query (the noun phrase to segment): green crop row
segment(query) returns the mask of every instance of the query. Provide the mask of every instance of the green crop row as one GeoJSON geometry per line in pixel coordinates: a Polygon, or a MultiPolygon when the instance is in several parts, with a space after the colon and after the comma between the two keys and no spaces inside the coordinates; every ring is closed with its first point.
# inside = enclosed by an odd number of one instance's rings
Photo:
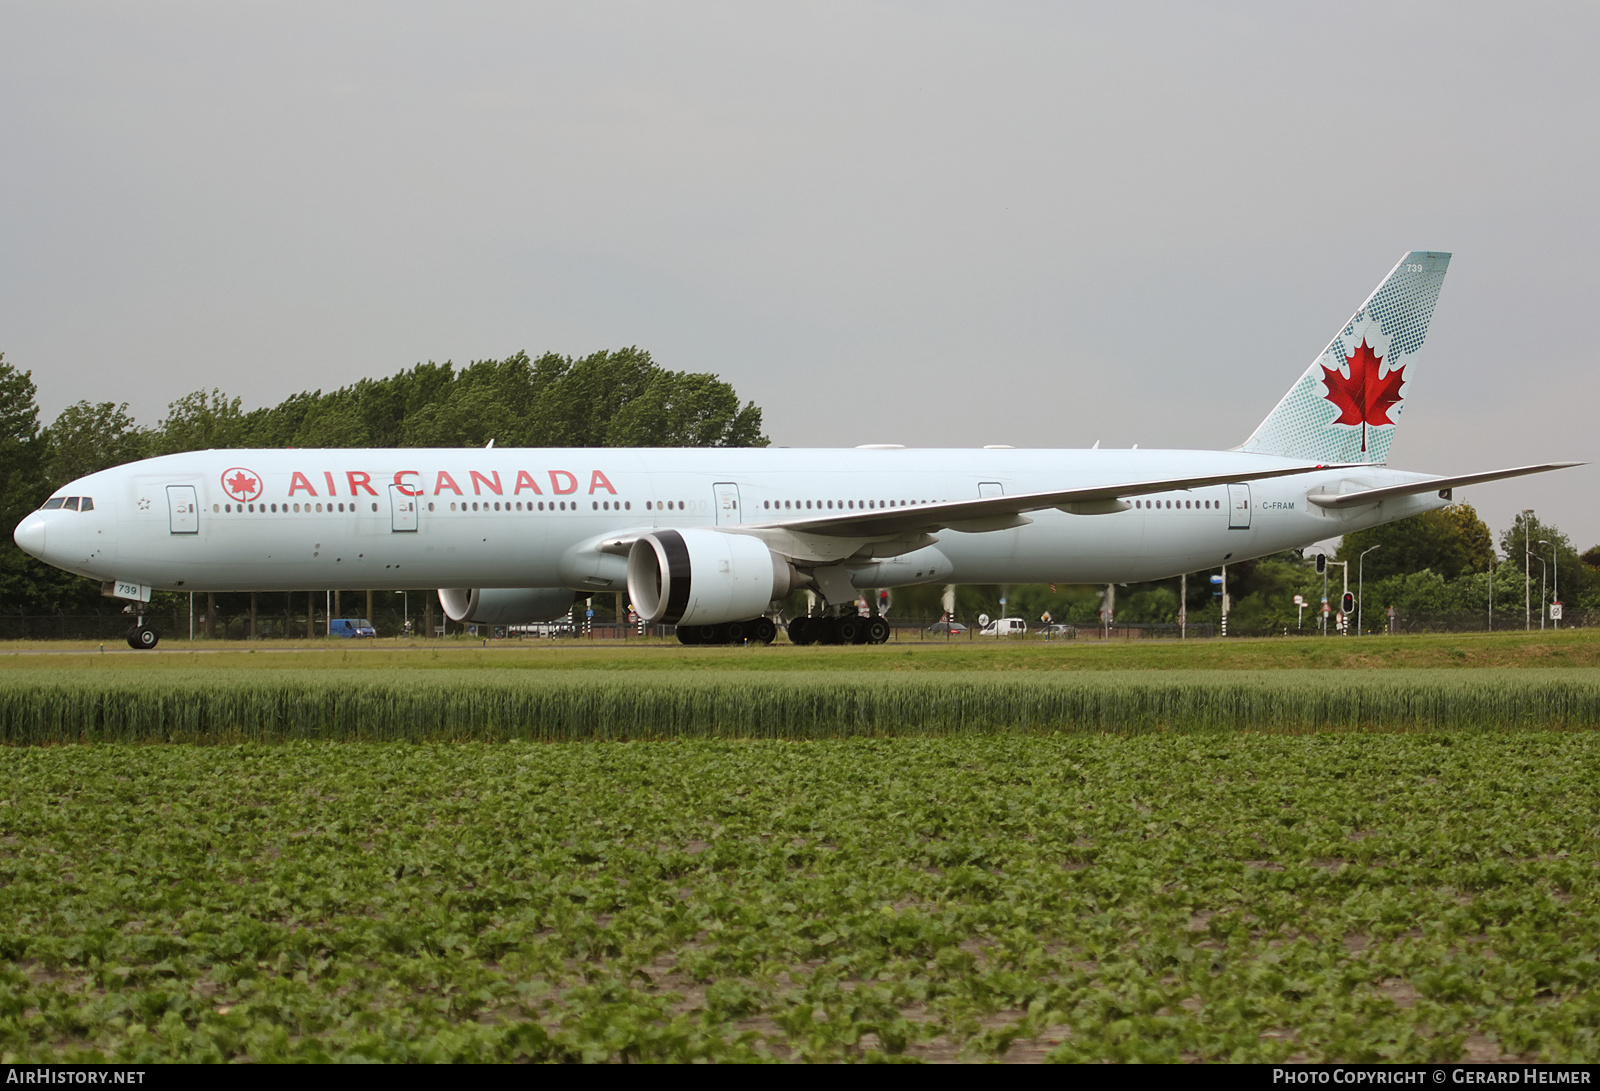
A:
{"type": "Polygon", "coordinates": [[[56,1061],[985,1059],[1003,1055],[1065,1060],[1442,1061],[1466,1058],[1600,1061],[1600,794],[1600,733],[1515,731],[1473,734],[1034,736],[534,745],[333,744],[0,747],[0,1063],[56,1061]]]}
{"type": "Polygon", "coordinates": [[[84,741],[541,740],[713,737],[788,738],[1012,732],[1415,729],[1497,730],[1524,725],[1584,729],[1600,726],[1600,670],[1159,672],[890,674],[882,672],[787,673],[756,677],[746,672],[636,673],[593,671],[230,670],[224,674],[169,670],[148,675],[98,674],[63,680],[58,672],[14,670],[0,676],[0,743],[26,745],[84,741]]]}

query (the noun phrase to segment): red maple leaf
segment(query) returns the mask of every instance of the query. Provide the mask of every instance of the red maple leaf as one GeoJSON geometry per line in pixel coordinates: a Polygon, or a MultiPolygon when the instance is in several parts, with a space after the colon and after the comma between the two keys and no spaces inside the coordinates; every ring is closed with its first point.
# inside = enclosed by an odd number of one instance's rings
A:
{"type": "Polygon", "coordinates": [[[257,480],[240,472],[225,483],[229,491],[236,496],[249,496],[257,490],[257,480]]]}
{"type": "Polygon", "coordinates": [[[1326,399],[1341,411],[1334,424],[1363,426],[1361,452],[1367,451],[1366,425],[1392,425],[1396,423],[1388,417],[1388,410],[1402,400],[1401,388],[1405,381],[1401,374],[1405,366],[1392,368],[1380,379],[1379,366],[1382,358],[1371,349],[1364,339],[1355,353],[1346,359],[1350,373],[1347,379],[1340,370],[1324,366],[1324,380],[1327,390],[1326,399]]]}

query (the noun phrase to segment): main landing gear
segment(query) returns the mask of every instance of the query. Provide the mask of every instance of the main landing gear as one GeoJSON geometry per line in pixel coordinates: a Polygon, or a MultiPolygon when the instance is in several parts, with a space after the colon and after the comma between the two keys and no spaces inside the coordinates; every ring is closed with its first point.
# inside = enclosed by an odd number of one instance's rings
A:
{"type": "Polygon", "coordinates": [[[789,622],[787,632],[791,642],[798,645],[820,644],[831,645],[854,644],[881,644],[886,642],[890,633],[889,623],[881,616],[860,617],[853,613],[837,616],[798,617],[789,622]]]}
{"type": "Polygon", "coordinates": [[[771,644],[776,635],[776,625],[771,619],[764,616],[746,621],[724,623],[713,625],[678,625],[677,636],[680,642],[686,645],[771,644]]]}

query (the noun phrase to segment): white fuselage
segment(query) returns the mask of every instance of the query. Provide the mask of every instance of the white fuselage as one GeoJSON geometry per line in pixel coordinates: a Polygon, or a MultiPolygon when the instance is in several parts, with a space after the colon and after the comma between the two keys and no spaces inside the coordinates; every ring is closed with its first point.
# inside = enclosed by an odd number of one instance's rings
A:
{"type": "MultiPolygon", "coordinates": [[[[835,513],[1206,474],[1219,475],[1308,465],[1291,458],[1236,452],[1138,450],[706,449],[507,449],[216,450],[159,457],[92,474],[58,491],[57,497],[91,497],[93,511],[40,510],[19,525],[17,541],[49,563],[91,578],[188,591],[545,587],[620,591],[616,567],[596,569],[592,546],[606,537],[653,529],[788,523],[835,513]]],[[[1335,512],[1306,502],[1308,491],[1348,492],[1428,479],[1374,465],[1142,496],[1130,510],[1091,515],[1033,511],[1029,526],[982,532],[938,531],[936,543],[860,569],[857,587],[919,583],[1133,582],[1163,578],[1305,545],[1447,504],[1432,492],[1335,512]]]]}

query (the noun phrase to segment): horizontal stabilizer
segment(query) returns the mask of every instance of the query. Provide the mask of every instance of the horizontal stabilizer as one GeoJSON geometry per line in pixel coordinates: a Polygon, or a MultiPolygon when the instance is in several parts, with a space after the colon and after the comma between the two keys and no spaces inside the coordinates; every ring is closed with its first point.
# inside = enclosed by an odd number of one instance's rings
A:
{"type": "Polygon", "coordinates": [[[1315,492],[1307,494],[1307,501],[1325,509],[1342,509],[1373,504],[1389,498],[1432,492],[1443,492],[1465,486],[1583,465],[1579,462],[1559,462],[1513,468],[1452,477],[1436,478],[1398,485],[1347,493],[1315,492]]]}

